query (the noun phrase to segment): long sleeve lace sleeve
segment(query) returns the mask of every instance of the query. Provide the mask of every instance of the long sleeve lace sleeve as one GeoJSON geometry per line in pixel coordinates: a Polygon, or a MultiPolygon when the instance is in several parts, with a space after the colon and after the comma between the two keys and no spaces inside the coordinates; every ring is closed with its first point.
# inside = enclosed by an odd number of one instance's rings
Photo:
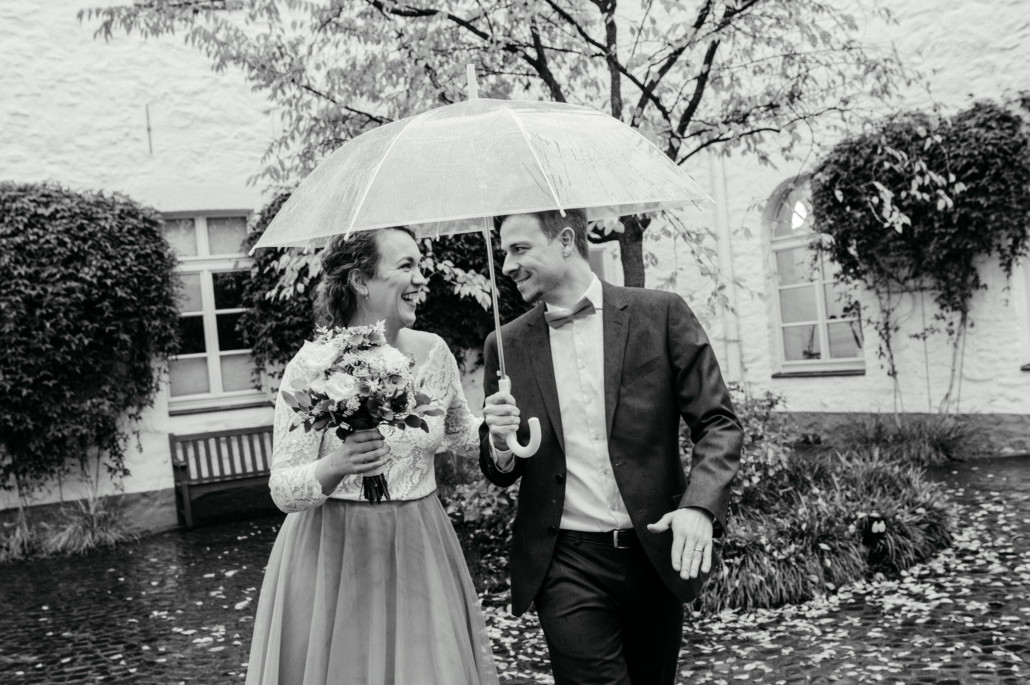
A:
{"type": "Polygon", "coordinates": [[[479,427],[481,420],[475,417],[469,409],[461,384],[461,376],[454,355],[448,350],[446,354],[446,367],[449,385],[447,394],[449,401],[445,418],[445,443],[447,448],[457,456],[469,458],[478,455],[480,446],[479,427]]]}
{"type": "Polygon", "coordinates": [[[322,486],[314,475],[323,432],[305,432],[301,426],[290,432],[294,413],[283,399],[281,389],[290,389],[290,384],[297,375],[297,363],[295,359],[285,369],[275,407],[273,459],[269,483],[272,497],[277,506],[287,514],[322,505],[328,499],[322,492],[322,486]]]}

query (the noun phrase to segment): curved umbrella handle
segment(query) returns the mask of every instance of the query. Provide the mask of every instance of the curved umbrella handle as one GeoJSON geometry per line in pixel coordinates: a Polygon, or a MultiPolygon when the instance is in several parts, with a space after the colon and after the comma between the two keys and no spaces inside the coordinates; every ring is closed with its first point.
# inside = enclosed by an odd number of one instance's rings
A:
{"type": "MultiPolygon", "coordinates": [[[[539,419],[535,417],[531,417],[527,421],[530,432],[530,438],[529,443],[525,446],[520,445],[517,437],[515,433],[508,434],[506,437],[506,443],[508,447],[517,457],[524,458],[528,458],[534,455],[538,451],[541,441],[541,431],[539,419]]],[[[511,382],[506,376],[498,380],[500,391],[506,394],[510,394],[511,390],[511,382]]]]}

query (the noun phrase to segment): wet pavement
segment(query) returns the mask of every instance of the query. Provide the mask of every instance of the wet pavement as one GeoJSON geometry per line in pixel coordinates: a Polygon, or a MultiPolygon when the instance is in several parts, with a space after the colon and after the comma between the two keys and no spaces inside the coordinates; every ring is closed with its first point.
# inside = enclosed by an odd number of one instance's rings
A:
{"type": "MultiPolygon", "coordinates": [[[[687,618],[680,684],[750,682],[777,683],[1030,683],[1030,612],[1030,458],[1009,458],[952,465],[934,473],[957,502],[959,528],[955,546],[896,580],[877,579],[855,584],[807,604],[745,614],[733,612],[703,619],[687,618]]],[[[157,535],[119,549],[0,567],[0,683],[201,683],[208,685],[243,681],[253,618],[263,568],[282,517],[270,517],[157,535]]],[[[504,683],[549,682],[545,647],[534,617],[511,618],[495,599],[485,607],[504,683]]]]}

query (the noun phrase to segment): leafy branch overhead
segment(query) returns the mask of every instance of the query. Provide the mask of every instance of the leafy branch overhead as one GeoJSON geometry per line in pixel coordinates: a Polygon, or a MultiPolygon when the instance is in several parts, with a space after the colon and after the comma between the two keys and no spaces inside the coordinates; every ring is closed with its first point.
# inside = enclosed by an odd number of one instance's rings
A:
{"type": "MultiPolygon", "coordinates": [[[[182,31],[187,42],[208,54],[215,69],[241,68],[252,87],[268,97],[282,133],[269,145],[259,178],[279,188],[294,184],[340,144],[371,128],[432,107],[465,99],[465,64],[474,63],[482,76],[481,92],[485,97],[557,100],[595,107],[640,130],[679,164],[705,151],[754,153],[761,162],[791,151],[809,128],[827,117],[848,116],[893,93],[904,72],[894,56],[869,50],[858,38],[858,20],[828,0],[637,0],[619,5],[615,0],[476,0],[329,0],[313,3],[292,0],[154,1],[83,11],[80,18],[98,21],[97,35],[109,39],[120,30],[150,38],[182,31]]],[[[647,222],[629,218],[622,232],[594,235],[620,241],[627,285],[643,285],[643,260],[640,245],[647,222]]],[[[890,19],[870,0],[866,18],[890,19]]]]}

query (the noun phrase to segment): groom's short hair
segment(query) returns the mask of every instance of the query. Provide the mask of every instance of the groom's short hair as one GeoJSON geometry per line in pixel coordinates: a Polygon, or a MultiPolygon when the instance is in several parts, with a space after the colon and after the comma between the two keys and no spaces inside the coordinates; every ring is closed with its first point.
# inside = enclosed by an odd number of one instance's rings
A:
{"type": "MultiPolygon", "coordinates": [[[[554,240],[566,226],[574,231],[574,243],[577,250],[584,259],[589,259],[588,226],[585,209],[566,209],[564,217],[559,210],[552,210],[528,213],[537,219],[542,230],[549,240],[554,240]]],[[[508,217],[501,217],[497,227],[508,217]]]]}

